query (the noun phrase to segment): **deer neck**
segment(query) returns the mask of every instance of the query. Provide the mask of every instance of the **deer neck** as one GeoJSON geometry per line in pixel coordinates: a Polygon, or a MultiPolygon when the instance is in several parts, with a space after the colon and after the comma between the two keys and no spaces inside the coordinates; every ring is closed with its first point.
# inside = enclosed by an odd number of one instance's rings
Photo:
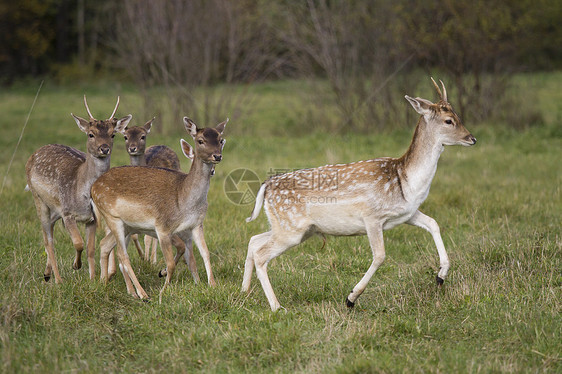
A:
{"type": "Polygon", "coordinates": [[[189,173],[188,173],[184,183],[184,196],[193,201],[202,200],[206,201],[207,195],[210,185],[210,181],[213,164],[204,163],[199,157],[195,156],[192,163],[189,173]]]}
{"type": "Polygon", "coordinates": [[[90,154],[86,154],[86,162],[82,165],[78,171],[77,180],[77,185],[82,186],[87,190],[88,196],[91,185],[104,173],[109,170],[110,166],[110,157],[100,158],[95,157],[90,154]]]}
{"type": "Polygon", "coordinates": [[[135,166],[145,166],[147,165],[146,161],[146,157],[144,153],[141,155],[130,155],[130,165],[135,166]]]}
{"type": "Polygon", "coordinates": [[[444,148],[440,141],[433,135],[425,118],[422,116],[418,122],[412,141],[407,151],[400,159],[403,162],[408,192],[416,198],[422,197],[423,201],[427,195],[432,181],[435,175],[439,158],[444,148]]]}

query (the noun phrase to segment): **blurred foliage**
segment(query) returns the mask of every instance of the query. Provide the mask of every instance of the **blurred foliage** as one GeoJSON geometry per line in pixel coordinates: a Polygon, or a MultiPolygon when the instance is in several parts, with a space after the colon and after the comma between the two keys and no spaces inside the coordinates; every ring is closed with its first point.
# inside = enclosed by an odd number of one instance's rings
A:
{"type": "Polygon", "coordinates": [[[332,130],[343,132],[387,127],[389,123],[402,123],[406,120],[396,95],[417,90],[430,95],[434,94],[418,87],[421,76],[433,75],[445,81],[458,112],[466,121],[480,121],[505,115],[514,104],[503,99],[509,88],[510,77],[514,72],[561,69],[562,65],[562,3],[554,0],[425,1],[399,0],[334,0],[278,1],[254,0],[170,1],[126,0],[121,2],[73,0],[28,0],[21,4],[0,0],[0,39],[4,47],[0,52],[0,83],[8,84],[21,77],[49,75],[59,83],[97,81],[105,77],[134,83],[143,94],[147,116],[165,111],[148,92],[155,88],[161,89],[174,118],[187,111],[204,123],[219,121],[240,106],[244,92],[223,90],[223,95],[195,99],[194,91],[219,84],[249,83],[271,79],[290,78],[327,81],[329,85],[306,99],[311,103],[308,119],[312,122],[330,122],[332,130]],[[333,106],[335,110],[325,111],[327,105],[333,106]]]}

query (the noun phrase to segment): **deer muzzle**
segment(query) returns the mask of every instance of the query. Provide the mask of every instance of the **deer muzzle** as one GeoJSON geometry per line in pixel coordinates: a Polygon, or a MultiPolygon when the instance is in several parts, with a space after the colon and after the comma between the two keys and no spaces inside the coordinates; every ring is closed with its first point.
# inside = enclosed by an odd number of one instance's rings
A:
{"type": "Polygon", "coordinates": [[[102,144],[98,149],[98,153],[100,157],[105,157],[109,155],[110,155],[111,149],[109,145],[105,144],[102,144]]]}
{"type": "Polygon", "coordinates": [[[476,144],[477,141],[475,137],[471,134],[468,134],[464,139],[469,145],[473,145],[476,144]]]}

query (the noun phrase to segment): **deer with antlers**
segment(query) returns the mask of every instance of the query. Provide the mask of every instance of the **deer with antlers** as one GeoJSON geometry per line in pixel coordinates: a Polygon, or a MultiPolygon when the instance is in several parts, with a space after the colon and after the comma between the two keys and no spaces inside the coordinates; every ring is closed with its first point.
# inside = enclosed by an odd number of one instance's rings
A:
{"type": "MultiPolygon", "coordinates": [[[[175,259],[171,248],[176,237],[187,243],[193,239],[203,259],[209,283],[212,287],[215,283],[210,263],[210,255],[204,238],[203,223],[207,209],[207,195],[214,166],[221,161],[224,142],[222,135],[226,125],[226,120],[215,127],[199,129],[190,118],[184,117],[185,128],[195,141],[193,162],[190,171],[186,174],[176,170],[162,168],[125,166],[111,169],[96,181],[91,188],[92,201],[96,217],[103,217],[117,243],[115,251],[123,273],[129,294],[144,299],[148,297],[135,275],[126,252],[127,243],[132,234],[141,233],[157,237],[166,262],[165,282],[160,292],[160,298],[170,281],[176,265],[183,254],[179,247],[175,259]]],[[[110,246],[100,242],[101,252],[100,256],[102,279],[107,280],[107,268],[110,246]]],[[[187,142],[181,141],[186,155],[192,149],[187,142]]]]}
{"type": "Polygon", "coordinates": [[[76,223],[85,223],[85,229],[90,278],[93,279],[95,275],[94,257],[96,224],[90,204],[90,189],[95,180],[110,168],[110,158],[115,132],[125,127],[131,119],[131,115],[118,119],[114,118],[119,104],[119,97],[112,113],[107,120],[98,120],[93,117],[84,95],[84,103],[89,116],[88,120],[71,114],[80,130],[87,135],[87,153],[64,145],[54,144],[45,145],[32,154],[26,164],[27,187],[32,193],[42,229],[47,261],[44,278],[48,282],[53,272],[56,284],[62,282],[55,257],[53,232],[54,224],[62,218],[65,228],[69,233],[76,251],[76,255],[73,265],[74,270],[81,268],[81,255],[84,248],[84,243],[76,223]]]}
{"type": "Polygon", "coordinates": [[[411,144],[405,154],[399,158],[386,157],[346,164],[328,165],[312,169],[305,169],[272,177],[263,183],[258,192],[254,209],[247,221],[255,220],[263,205],[272,230],[252,237],[249,243],[242,286],[244,292],[249,291],[254,267],[272,310],[277,311],[281,306],[273,291],[267,272],[267,265],[271,260],[315,234],[341,236],[367,235],[372,250],[373,260],[367,272],[346,298],[347,307],[353,307],[377,269],[384,262],[385,254],[383,232],[403,223],[420,227],[430,232],[436,245],[440,260],[440,269],[436,278],[438,285],[442,284],[449,269],[449,261],[436,220],[417,210],[428,195],[441,153],[446,145],[457,145],[470,146],[476,143],[474,136],[466,129],[448,101],[445,85],[441,82],[442,89],[431,79],[440,99],[436,104],[421,98],[404,97],[420,115],[411,144]]]}

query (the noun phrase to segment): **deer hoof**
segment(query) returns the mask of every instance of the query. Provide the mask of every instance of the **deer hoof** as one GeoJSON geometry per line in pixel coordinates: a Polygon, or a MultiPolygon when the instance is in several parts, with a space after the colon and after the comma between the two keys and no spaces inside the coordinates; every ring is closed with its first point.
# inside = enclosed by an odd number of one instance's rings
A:
{"type": "Polygon", "coordinates": [[[51,277],[50,275],[46,274],[44,274],[44,280],[45,282],[49,282],[49,281],[51,277]]]}
{"type": "Polygon", "coordinates": [[[163,271],[161,269],[158,274],[158,277],[162,278],[163,277],[164,277],[163,271]]]}
{"type": "Polygon", "coordinates": [[[436,277],[436,281],[438,286],[442,286],[444,282],[444,280],[437,275],[436,277]]]}
{"type": "Polygon", "coordinates": [[[79,270],[81,267],[81,263],[77,263],[79,264],[73,264],[73,266],[72,266],[74,270],[79,270]]]}
{"type": "Polygon", "coordinates": [[[355,305],[355,303],[350,301],[349,298],[346,298],[346,305],[349,309],[353,309],[355,305]]]}

